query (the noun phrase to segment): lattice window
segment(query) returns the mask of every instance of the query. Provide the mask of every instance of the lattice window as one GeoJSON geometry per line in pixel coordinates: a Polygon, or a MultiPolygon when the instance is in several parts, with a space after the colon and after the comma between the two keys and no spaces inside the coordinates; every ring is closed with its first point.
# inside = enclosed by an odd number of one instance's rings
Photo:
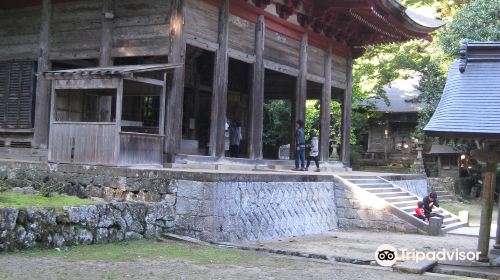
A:
{"type": "Polygon", "coordinates": [[[0,62],[0,128],[21,129],[27,129],[32,128],[32,117],[33,97],[35,90],[34,84],[35,78],[35,62],[0,62]]]}

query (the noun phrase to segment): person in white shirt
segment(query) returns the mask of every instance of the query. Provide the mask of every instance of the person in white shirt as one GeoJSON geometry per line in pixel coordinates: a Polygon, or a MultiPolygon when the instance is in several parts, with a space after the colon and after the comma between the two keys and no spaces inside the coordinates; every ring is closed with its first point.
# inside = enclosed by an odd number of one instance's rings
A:
{"type": "Polygon", "coordinates": [[[311,136],[310,142],[309,146],[310,150],[307,160],[306,169],[307,172],[310,165],[312,159],[314,161],[316,166],[316,170],[314,171],[319,172],[320,170],[319,165],[319,161],[318,157],[319,153],[319,142],[318,138],[315,134],[314,130],[311,130],[310,136],[311,136]]]}

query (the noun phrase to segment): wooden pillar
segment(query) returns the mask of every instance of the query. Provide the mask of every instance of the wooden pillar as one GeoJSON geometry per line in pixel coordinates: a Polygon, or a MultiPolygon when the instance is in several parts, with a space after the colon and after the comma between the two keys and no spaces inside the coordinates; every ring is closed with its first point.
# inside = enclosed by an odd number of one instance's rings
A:
{"type": "Polygon", "coordinates": [[[36,97],[34,117],[34,132],[32,145],[36,148],[46,149],[48,145],[49,129],[49,118],[50,96],[49,98],[50,90],[50,82],[43,78],[41,74],[42,72],[50,70],[49,52],[50,46],[50,26],[52,9],[50,0],[42,0],[42,7],[41,21],[40,34],[40,42],[39,40],[40,53],[38,60],[36,97]]]}
{"type": "Polygon", "coordinates": [[[490,161],[486,163],[486,169],[484,175],[484,179],[482,195],[482,204],[480,224],[478,244],[478,251],[482,252],[479,255],[480,261],[488,261],[489,245],[491,227],[493,206],[494,204],[494,195],[496,176],[496,171],[497,163],[490,161]]]}
{"type": "MultiPolygon", "coordinates": [[[[104,0],[102,8],[102,19],[101,32],[100,49],[99,66],[109,66],[113,65],[111,56],[112,44],[113,17],[113,0],[104,0]]],[[[100,96],[99,101],[99,121],[106,122],[111,121],[112,96],[100,96]]]]}
{"type": "Polygon", "coordinates": [[[352,62],[353,64],[352,58],[348,58],[347,65],[346,73],[347,77],[346,78],[346,88],[344,96],[343,105],[342,143],[342,161],[345,166],[350,166],[350,135],[352,112],[352,62]]]}
{"type": "Polygon", "coordinates": [[[211,115],[210,142],[209,152],[211,156],[215,156],[219,158],[224,156],[225,148],[225,130],[227,106],[228,60],[229,62],[228,51],[229,17],[229,0],[224,0],[219,12],[218,42],[219,46],[216,55],[215,70],[213,84],[211,115]]]}
{"type": "Polygon", "coordinates": [[[330,43],[325,51],[324,70],[324,74],[325,80],[323,84],[321,103],[321,110],[320,143],[320,160],[327,162],[329,158],[329,142],[330,128],[331,100],[332,102],[331,93],[331,79],[332,57],[332,44],[330,43]]]}
{"type": "Polygon", "coordinates": [[[113,0],[103,0],[102,13],[101,39],[100,42],[100,49],[99,66],[109,66],[113,64],[111,56],[112,44],[113,17],[113,0]]]}
{"type": "Polygon", "coordinates": [[[118,136],[115,141],[114,146],[114,152],[115,164],[119,164],[120,152],[120,144],[121,120],[122,113],[123,87],[124,83],[123,79],[120,79],[117,90],[116,101],[116,117],[115,115],[116,121],[116,135],[118,136]]]}
{"type": "Polygon", "coordinates": [[[307,63],[308,55],[307,57],[308,40],[308,36],[306,32],[302,34],[299,58],[299,74],[297,79],[297,83],[295,99],[295,121],[300,120],[305,121],[305,114],[307,94],[307,74],[308,70],[307,67],[307,63]]]}
{"type": "Polygon", "coordinates": [[[263,15],[260,15],[256,24],[255,37],[255,52],[256,60],[253,66],[253,76],[250,105],[251,115],[251,120],[249,124],[250,128],[249,141],[249,159],[262,159],[262,155],[263,115],[264,93],[264,74],[265,72],[263,60],[265,29],[265,20],[263,15]]]}
{"type": "MultiPolygon", "coordinates": [[[[295,136],[296,122],[301,119],[305,123],[305,113],[307,94],[307,51],[308,37],[307,33],[303,33],[302,35],[299,58],[299,73],[297,78],[295,95],[293,96],[292,103],[293,105],[291,115],[291,128],[290,155],[290,159],[293,159],[297,150],[295,149],[296,145],[295,140],[295,136]]],[[[306,140],[307,138],[308,131],[306,131],[306,140]]]]}
{"type": "MultiPolygon", "coordinates": [[[[174,69],[171,84],[168,91],[166,110],[165,127],[165,136],[164,151],[167,155],[166,160],[171,163],[175,160],[175,156],[180,150],[182,131],[183,103],[184,81],[184,65],[174,69]]],[[[184,36],[185,0],[172,0],[172,13],[170,16],[170,47],[168,57],[169,63],[184,63],[186,47],[184,36]]]]}

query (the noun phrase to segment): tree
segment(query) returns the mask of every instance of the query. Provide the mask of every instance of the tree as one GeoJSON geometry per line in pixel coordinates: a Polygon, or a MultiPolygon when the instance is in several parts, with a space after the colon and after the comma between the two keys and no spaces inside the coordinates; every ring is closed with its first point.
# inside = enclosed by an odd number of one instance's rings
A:
{"type": "Polygon", "coordinates": [[[443,29],[438,34],[437,39],[445,53],[451,56],[458,56],[458,51],[460,46],[460,42],[465,38],[477,41],[500,41],[500,0],[476,0],[467,5],[466,5],[453,16],[453,20],[443,29]]]}

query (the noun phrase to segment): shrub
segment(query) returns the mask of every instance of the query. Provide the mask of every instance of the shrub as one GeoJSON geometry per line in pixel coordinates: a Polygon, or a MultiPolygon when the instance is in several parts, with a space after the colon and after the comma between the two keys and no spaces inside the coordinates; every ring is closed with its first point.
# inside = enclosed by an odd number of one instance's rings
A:
{"type": "Polygon", "coordinates": [[[11,190],[13,187],[12,182],[10,180],[4,179],[0,179],[0,192],[3,192],[11,190]]]}

